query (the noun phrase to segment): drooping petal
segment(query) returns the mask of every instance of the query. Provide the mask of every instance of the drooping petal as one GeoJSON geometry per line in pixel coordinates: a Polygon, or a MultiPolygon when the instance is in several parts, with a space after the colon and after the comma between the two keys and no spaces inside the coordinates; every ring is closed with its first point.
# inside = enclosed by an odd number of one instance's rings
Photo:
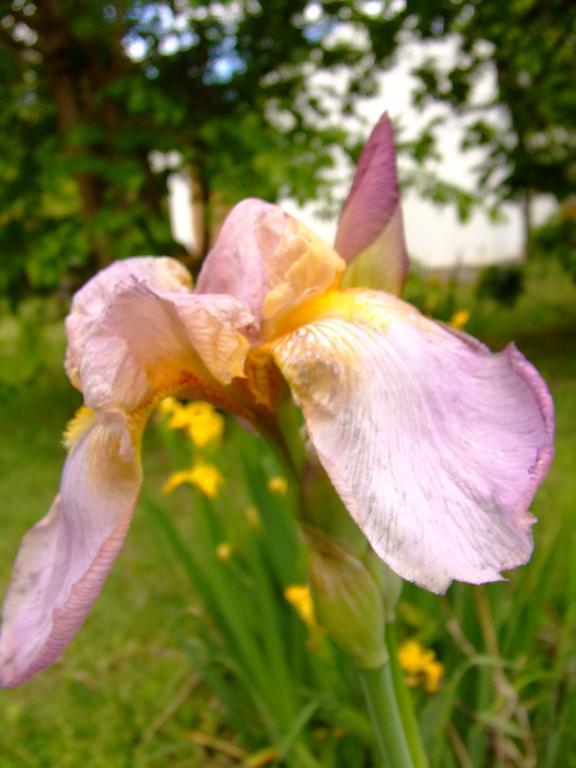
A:
{"type": "Polygon", "coordinates": [[[153,290],[180,291],[188,292],[192,286],[192,278],[184,266],[174,259],[166,257],[135,257],[113,263],[101,271],[90,280],[75,294],[69,315],[66,320],[67,348],[65,365],[69,378],[74,385],[81,390],[81,384],[78,373],[82,349],[88,336],[99,324],[101,317],[115,291],[123,285],[131,285],[136,281],[153,290]]]}
{"type": "Polygon", "coordinates": [[[202,295],[180,292],[155,291],[136,283],[116,292],[111,298],[97,325],[87,335],[79,358],[78,375],[87,404],[93,408],[115,407],[134,410],[161,392],[165,394],[177,388],[178,381],[188,374],[200,380],[213,377],[219,382],[227,383],[234,377],[242,375],[248,341],[239,330],[252,322],[252,316],[240,303],[231,297],[202,295]]]}
{"type": "Polygon", "coordinates": [[[141,473],[138,446],[141,423],[128,423],[120,413],[95,415],[84,409],[68,431],[68,439],[72,444],[63,472],[60,490],[47,516],[26,534],[23,540],[3,609],[3,621],[0,631],[0,687],[11,687],[20,684],[55,660],[77,632],[101,589],[111,566],[120,549],[129,526],[141,483],[141,473]]]}
{"type": "Polygon", "coordinates": [[[393,130],[389,117],[385,114],[375,127],[362,152],[350,192],[344,204],[335,241],[335,249],[349,265],[341,284],[345,287],[363,287],[382,290],[395,294],[400,294],[409,268],[409,262],[405,244],[396,166],[393,130]]]}
{"type": "Polygon", "coordinates": [[[276,206],[256,199],[248,199],[236,205],[225,221],[217,241],[205,262],[198,279],[197,288],[198,293],[225,294],[234,297],[250,308],[258,325],[261,318],[269,318],[291,305],[335,286],[345,266],[335,251],[302,224],[276,206]]]}
{"type": "Polygon", "coordinates": [[[303,411],[312,442],[339,495],[379,556],[399,575],[433,591],[444,592],[452,579],[478,583],[500,579],[500,572],[528,561],[532,547],[528,506],[552,459],[553,410],[550,396],[538,373],[512,345],[496,355],[464,334],[432,322],[405,303],[388,295],[362,291],[348,291],[327,296],[308,312],[317,318],[272,343],[273,354],[303,411]]]}

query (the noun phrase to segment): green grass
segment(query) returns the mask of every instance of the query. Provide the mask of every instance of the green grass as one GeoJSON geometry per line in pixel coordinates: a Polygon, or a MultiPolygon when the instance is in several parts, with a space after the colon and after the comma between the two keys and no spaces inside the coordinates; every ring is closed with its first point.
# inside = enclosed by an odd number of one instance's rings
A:
{"type": "MultiPolygon", "coordinates": [[[[400,636],[414,636],[433,647],[446,667],[446,682],[440,693],[431,697],[419,690],[415,692],[427,746],[436,768],[470,765],[474,768],[536,765],[543,768],[574,768],[576,764],[576,652],[576,563],[574,559],[576,511],[576,287],[559,274],[531,274],[526,293],[513,310],[475,301],[468,286],[458,290],[458,305],[470,307],[473,316],[467,329],[498,349],[512,339],[545,376],[554,396],[557,415],[557,454],[549,477],[532,507],[540,521],[535,529],[536,550],[529,565],[513,573],[509,582],[478,589],[456,584],[443,599],[410,587],[404,590],[400,607],[400,636]]],[[[0,691],[0,766],[8,768],[81,768],[87,765],[96,768],[232,765],[225,744],[210,749],[198,742],[214,737],[233,742],[236,735],[224,726],[222,706],[194,669],[180,639],[198,623],[196,605],[185,574],[158,528],[139,510],[124,549],[86,625],[59,662],[17,690],[0,691]]],[[[0,364],[0,417],[4,434],[0,447],[0,496],[2,503],[0,550],[0,586],[5,586],[22,533],[46,512],[56,489],[64,453],[59,441],[63,427],[80,401],[62,373],[63,337],[58,325],[34,329],[24,341],[10,322],[1,323],[0,336],[9,354],[0,364]]],[[[158,501],[161,483],[174,467],[153,429],[145,439],[146,497],[158,501]]],[[[170,502],[171,513],[182,531],[187,529],[188,508],[176,499],[170,502]]]]}
{"type": "MultiPolygon", "coordinates": [[[[199,682],[175,636],[177,626],[182,631],[182,617],[191,608],[186,581],[174,564],[171,553],[141,512],[136,517],[125,547],[86,624],[63,659],[19,689],[0,691],[0,767],[5,768],[83,768],[121,768],[131,766],[205,766],[204,749],[196,745],[189,734],[198,729],[209,735],[218,728],[217,706],[199,682]]],[[[61,331],[49,328],[51,365],[42,365],[20,389],[4,388],[0,409],[3,437],[0,447],[0,497],[2,501],[2,536],[0,540],[0,584],[5,587],[21,535],[45,513],[56,491],[64,452],[59,442],[63,428],[80,402],[80,396],[70,387],[61,367],[63,339],[61,331]]],[[[145,440],[146,492],[157,498],[162,480],[170,470],[167,456],[159,450],[152,431],[145,440]]]]}

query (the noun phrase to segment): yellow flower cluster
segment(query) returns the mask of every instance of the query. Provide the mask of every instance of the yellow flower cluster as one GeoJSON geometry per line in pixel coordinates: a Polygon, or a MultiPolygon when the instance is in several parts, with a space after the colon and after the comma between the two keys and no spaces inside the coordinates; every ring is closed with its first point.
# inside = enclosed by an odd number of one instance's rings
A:
{"type": "MultiPolygon", "coordinates": [[[[176,430],[181,429],[186,430],[191,441],[198,448],[202,449],[212,442],[218,444],[221,440],[224,428],[224,417],[208,402],[195,401],[184,405],[172,396],[161,401],[158,407],[159,412],[168,419],[167,424],[170,429],[176,430]]],[[[180,485],[187,483],[195,486],[211,500],[216,497],[224,480],[219,470],[213,465],[198,459],[191,469],[181,470],[172,473],[163,487],[163,492],[167,494],[171,492],[180,485]]]]}
{"type": "Polygon", "coordinates": [[[213,465],[198,460],[192,469],[182,470],[172,473],[163,487],[163,491],[166,495],[171,492],[177,487],[185,483],[193,484],[208,497],[212,499],[216,497],[224,480],[218,469],[213,465]]]}
{"type": "Polygon", "coordinates": [[[216,549],[216,553],[217,557],[220,561],[225,562],[229,560],[233,552],[233,546],[228,542],[221,542],[216,549]]]}
{"type": "Polygon", "coordinates": [[[172,429],[185,429],[195,446],[202,448],[212,441],[217,443],[221,440],[224,428],[224,418],[210,403],[199,401],[183,404],[174,398],[170,397],[164,399],[159,406],[159,412],[168,417],[168,427],[172,429]]]}
{"type": "Polygon", "coordinates": [[[285,598],[296,611],[305,624],[311,628],[317,625],[310,588],[306,585],[299,585],[295,584],[287,587],[284,592],[285,598]]]}
{"type": "Polygon", "coordinates": [[[281,495],[285,495],[287,491],[288,486],[287,482],[285,478],[280,476],[272,476],[268,481],[268,491],[275,494],[281,495]]]}
{"type": "Polygon", "coordinates": [[[449,321],[449,325],[456,329],[461,329],[465,327],[468,322],[470,318],[470,311],[464,308],[455,311],[452,315],[449,321]]]}
{"type": "Polygon", "coordinates": [[[427,693],[433,693],[439,690],[444,672],[444,666],[436,659],[434,651],[426,649],[415,640],[408,640],[401,645],[398,653],[400,664],[406,674],[406,681],[409,686],[423,685],[427,693]]]}

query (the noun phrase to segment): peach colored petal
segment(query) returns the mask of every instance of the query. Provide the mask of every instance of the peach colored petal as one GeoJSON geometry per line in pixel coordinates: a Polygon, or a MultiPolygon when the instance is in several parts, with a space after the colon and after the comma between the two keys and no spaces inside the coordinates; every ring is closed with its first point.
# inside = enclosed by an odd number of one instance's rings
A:
{"type": "Polygon", "coordinates": [[[135,280],[152,289],[172,291],[189,291],[192,286],[192,279],[185,267],[175,260],[167,257],[135,257],[113,263],[90,280],[75,294],[69,315],[66,320],[66,329],[68,341],[65,365],[68,375],[75,387],[82,389],[78,373],[82,349],[87,337],[99,323],[102,314],[107,307],[112,296],[122,285],[131,285],[135,280]]]}
{"type": "Polygon", "coordinates": [[[115,292],[98,323],[86,338],[79,361],[79,376],[87,405],[93,408],[115,407],[134,410],[161,392],[165,394],[183,374],[190,374],[199,379],[215,378],[222,383],[229,383],[233,377],[242,376],[248,341],[239,330],[252,322],[252,315],[232,297],[199,295],[181,292],[153,291],[138,283],[115,292]]]}
{"type": "Polygon", "coordinates": [[[258,327],[263,316],[269,318],[294,303],[334,286],[345,266],[334,250],[303,225],[276,206],[256,199],[248,199],[236,205],[225,221],[217,242],[205,262],[198,279],[197,292],[211,294],[226,294],[234,297],[250,308],[258,327]]]}
{"type": "Polygon", "coordinates": [[[436,592],[444,591],[452,579],[477,583],[501,579],[500,572],[526,562],[532,551],[530,502],[552,458],[553,419],[552,402],[543,380],[513,346],[495,355],[476,341],[424,318],[414,309],[394,297],[372,292],[348,291],[325,302],[316,319],[273,343],[274,356],[302,408],[310,435],[318,455],[341,498],[378,555],[399,575],[436,592]]]}
{"type": "Polygon", "coordinates": [[[12,580],[5,600],[0,637],[0,687],[11,687],[21,683],[53,662],[73,638],[101,590],[109,570],[120,549],[129,526],[141,483],[141,470],[137,447],[141,424],[127,424],[122,414],[103,414],[89,418],[84,412],[69,431],[73,446],[64,466],[60,490],[47,516],[25,535],[15,565],[12,580]]]}

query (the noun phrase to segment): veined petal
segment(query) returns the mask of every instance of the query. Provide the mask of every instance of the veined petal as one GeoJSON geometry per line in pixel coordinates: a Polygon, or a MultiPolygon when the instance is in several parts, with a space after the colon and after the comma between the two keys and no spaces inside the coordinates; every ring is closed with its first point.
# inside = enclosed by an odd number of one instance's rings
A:
{"type": "Polygon", "coordinates": [[[192,286],[192,278],[184,266],[174,259],[166,257],[136,257],[115,262],[100,272],[90,280],[75,294],[70,312],[66,320],[66,329],[68,342],[65,365],[69,378],[76,387],[82,389],[78,373],[81,355],[86,339],[98,324],[114,292],[123,285],[131,285],[136,281],[153,290],[180,291],[188,292],[192,286]]]}
{"type": "Polygon", "coordinates": [[[207,258],[198,279],[197,287],[198,293],[225,294],[234,297],[250,308],[258,325],[261,318],[269,318],[293,304],[335,286],[345,266],[336,252],[302,224],[276,206],[256,199],[248,199],[236,205],[225,221],[216,244],[207,258]]]}
{"type": "Polygon", "coordinates": [[[121,413],[90,415],[84,410],[68,431],[68,438],[73,444],[63,470],[60,492],[46,517],[27,533],[23,540],[3,609],[3,621],[0,631],[0,687],[11,687],[20,684],[55,660],[77,632],[101,589],[110,568],[120,549],[129,526],[141,483],[141,473],[138,446],[141,424],[127,422],[121,413]]]}
{"type": "Polygon", "coordinates": [[[349,265],[342,282],[343,287],[362,287],[378,289],[395,294],[401,293],[409,266],[405,243],[396,168],[393,129],[388,116],[384,115],[375,127],[362,152],[350,192],[344,204],[335,241],[335,249],[349,265]]]}
{"type": "Polygon", "coordinates": [[[548,390],[536,371],[512,345],[496,355],[470,337],[432,322],[405,303],[388,295],[361,291],[348,291],[326,297],[318,303],[315,319],[272,343],[273,355],[301,405],[312,442],[339,495],[379,556],[399,575],[433,591],[444,592],[452,579],[476,583],[499,580],[500,572],[528,561],[532,548],[528,507],[552,460],[553,408],[548,390]]]}
{"type": "Polygon", "coordinates": [[[234,207],[226,218],[214,246],[206,258],[197,280],[197,291],[202,294],[225,294],[234,297],[250,308],[255,317],[259,317],[265,296],[269,289],[269,278],[266,262],[266,254],[276,249],[285,225],[286,215],[276,206],[257,199],[246,199],[234,207]]]}
{"type": "Polygon", "coordinates": [[[180,292],[153,291],[139,283],[115,292],[98,324],[87,337],[80,356],[79,376],[86,402],[92,408],[115,407],[134,410],[159,392],[172,390],[182,376],[188,374],[199,379],[213,377],[225,385],[234,377],[242,375],[249,342],[239,330],[252,322],[252,317],[245,307],[231,297],[202,295],[180,292]]]}

